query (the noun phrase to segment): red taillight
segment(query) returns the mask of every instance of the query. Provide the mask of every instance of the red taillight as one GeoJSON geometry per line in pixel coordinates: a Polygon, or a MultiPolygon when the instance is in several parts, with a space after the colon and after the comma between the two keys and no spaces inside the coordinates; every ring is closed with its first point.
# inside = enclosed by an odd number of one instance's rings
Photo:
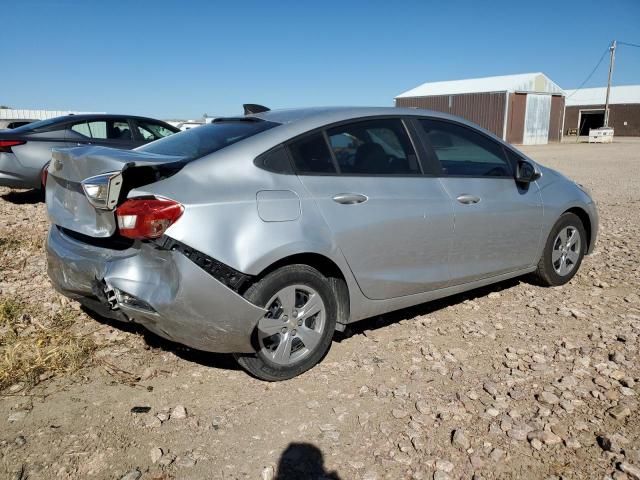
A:
{"type": "Polygon", "coordinates": [[[0,152],[10,153],[12,152],[11,147],[24,144],[27,142],[20,140],[0,140],[0,152]]]}
{"type": "Polygon", "coordinates": [[[180,204],[174,201],[166,199],[150,198],[145,198],[137,199],[133,198],[126,201],[116,209],[116,215],[120,234],[125,237],[133,239],[151,239],[160,237],[165,232],[167,228],[178,220],[184,211],[184,207],[180,204]]]}

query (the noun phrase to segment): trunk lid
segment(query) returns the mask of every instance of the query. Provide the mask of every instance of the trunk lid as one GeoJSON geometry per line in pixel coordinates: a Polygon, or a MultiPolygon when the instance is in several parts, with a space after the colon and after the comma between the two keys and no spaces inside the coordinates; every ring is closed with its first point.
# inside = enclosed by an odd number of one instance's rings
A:
{"type": "Polygon", "coordinates": [[[156,154],[139,151],[121,150],[105,147],[92,146],[52,150],[52,158],[48,170],[46,190],[46,202],[49,218],[53,224],[88,236],[103,238],[112,236],[118,230],[114,209],[102,209],[94,207],[89,201],[83,189],[82,182],[90,177],[110,173],[122,173],[117,186],[120,190],[118,204],[124,200],[131,189],[157,181],[176,173],[184,164],[183,157],[156,154]]]}

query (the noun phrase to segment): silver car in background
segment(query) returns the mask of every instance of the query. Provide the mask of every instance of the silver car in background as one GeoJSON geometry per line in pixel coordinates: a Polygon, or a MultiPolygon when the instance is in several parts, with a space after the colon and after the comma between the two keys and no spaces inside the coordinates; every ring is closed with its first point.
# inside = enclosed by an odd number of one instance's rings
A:
{"type": "Polygon", "coordinates": [[[31,123],[15,128],[0,131],[0,186],[16,188],[33,188],[38,189],[42,188],[44,168],[51,158],[52,148],[74,147],[85,145],[97,145],[123,149],[131,149],[175,133],[178,129],[164,122],[144,117],[124,115],[98,114],[79,114],[63,116],[31,123]]]}
{"type": "Polygon", "coordinates": [[[327,108],[268,111],[225,119],[157,141],[129,152],[93,146],[54,152],[46,187],[46,202],[52,225],[47,242],[49,275],[57,290],[104,316],[117,320],[137,322],[161,336],[204,351],[232,353],[246,370],[264,380],[282,380],[296,376],[319,362],[328,350],[335,330],[342,330],[352,322],[533,272],[543,285],[563,285],[575,275],[584,255],[593,251],[598,229],[597,209],[587,191],[557,172],[542,166],[488,132],[457,117],[427,111],[393,108],[327,108]]]}

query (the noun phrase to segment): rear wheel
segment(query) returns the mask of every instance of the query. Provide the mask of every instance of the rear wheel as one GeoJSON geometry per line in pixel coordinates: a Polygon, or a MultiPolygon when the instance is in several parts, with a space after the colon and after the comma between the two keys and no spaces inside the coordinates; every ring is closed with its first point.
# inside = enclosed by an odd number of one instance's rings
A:
{"type": "Polygon", "coordinates": [[[586,248],[586,233],[582,222],[579,217],[572,213],[565,213],[558,220],[551,231],[546,243],[542,257],[539,262],[536,274],[540,282],[546,286],[558,286],[569,282],[577,272],[581,264],[586,248]]]}
{"type": "Polygon", "coordinates": [[[335,328],[337,311],[337,301],[329,280],[313,268],[306,265],[290,265],[271,272],[247,290],[244,297],[250,302],[264,307],[267,311],[263,318],[259,320],[255,333],[255,340],[259,350],[254,354],[236,354],[235,358],[242,367],[258,378],[269,381],[276,381],[290,379],[308,370],[321,360],[329,348],[335,328]]]}

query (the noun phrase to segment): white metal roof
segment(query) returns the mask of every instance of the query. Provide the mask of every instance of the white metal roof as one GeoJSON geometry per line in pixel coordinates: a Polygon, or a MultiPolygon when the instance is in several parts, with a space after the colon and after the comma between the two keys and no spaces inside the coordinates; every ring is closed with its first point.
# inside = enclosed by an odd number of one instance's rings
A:
{"type": "Polygon", "coordinates": [[[85,113],[99,113],[97,112],[85,112],[65,111],[43,110],[19,109],[0,109],[0,119],[20,119],[43,120],[60,116],[64,116],[72,113],[76,114],[85,113]]]}
{"type": "MultiPolygon", "coordinates": [[[[566,106],[592,105],[604,105],[606,98],[606,87],[599,87],[595,88],[588,88],[577,90],[566,90],[566,106]]],[[[615,86],[611,87],[610,98],[610,104],[640,104],[640,85],[630,85],[628,86],[615,86]]]]}
{"type": "Polygon", "coordinates": [[[563,90],[543,73],[542,72],[532,73],[498,76],[471,79],[425,83],[419,86],[400,94],[395,98],[408,97],[416,97],[440,95],[449,95],[469,93],[496,92],[526,92],[549,93],[564,94],[563,90]]]}

